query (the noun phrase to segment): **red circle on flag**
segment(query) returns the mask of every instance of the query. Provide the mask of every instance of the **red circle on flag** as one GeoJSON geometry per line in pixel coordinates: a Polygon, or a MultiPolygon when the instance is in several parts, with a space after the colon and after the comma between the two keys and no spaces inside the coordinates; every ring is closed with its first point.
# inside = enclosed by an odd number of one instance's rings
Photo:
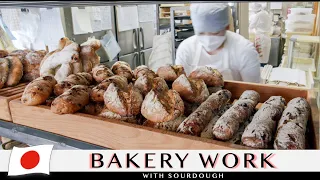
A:
{"type": "Polygon", "coordinates": [[[26,169],[31,169],[37,166],[40,160],[40,158],[39,154],[35,151],[29,151],[25,153],[24,153],[22,157],[21,158],[20,162],[22,167],[26,169]]]}

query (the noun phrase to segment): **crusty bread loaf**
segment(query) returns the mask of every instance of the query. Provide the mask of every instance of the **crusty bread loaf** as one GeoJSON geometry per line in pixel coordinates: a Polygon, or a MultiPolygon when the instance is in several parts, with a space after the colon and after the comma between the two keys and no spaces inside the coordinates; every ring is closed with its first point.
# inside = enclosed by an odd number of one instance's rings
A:
{"type": "Polygon", "coordinates": [[[23,74],[22,81],[26,81],[28,82],[32,81],[37,78],[40,77],[40,71],[39,69],[41,62],[45,56],[46,55],[46,51],[42,50],[38,51],[32,51],[26,54],[26,56],[21,60],[23,65],[23,74]]]}
{"type": "Polygon", "coordinates": [[[222,75],[218,70],[214,69],[212,67],[204,66],[203,66],[196,69],[192,72],[191,72],[189,76],[190,78],[199,79],[203,79],[207,86],[210,87],[220,87],[224,86],[223,76],[222,75]]]}
{"type": "Polygon", "coordinates": [[[117,120],[131,123],[136,124],[138,123],[138,119],[134,116],[122,116],[109,110],[108,108],[104,108],[100,113],[98,116],[103,117],[110,120],[117,120]]]}
{"type": "Polygon", "coordinates": [[[42,76],[44,77],[40,77],[34,80],[27,85],[22,95],[21,100],[22,104],[28,105],[31,106],[43,104],[50,96],[52,94],[54,86],[57,82],[56,81],[52,76],[42,76]]]}
{"type": "Polygon", "coordinates": [[[47,106],[51,106],[52,103],[56,97],[57,96],[51,96],[45,101],[44,105],[47,106]]]}
{"type": "Polygon", "coordinates": [[[146,74],[141,76],[135,81],[134,86],[138,89],[139,89],[143,96],[144,96],[152,89],[153,79],[154,79],[153,77],[148,75],[149,74],[146,74]]]}
{"type": "Polygon", "coordinates": [[[180,116],[184,114],[184,106],[183,101],[180,96],[179,93],[174,90],[166,90],[162,88],[155,87],[146,95],[141,108],[141,114],[147,119],[151,121],[156,123],[161,122],[165,122],[173,120],[180,116]]]}
{"type": "Polygon", "coordinates": [[[131,82],[133,77],[133,73],[131,68],[129,64],[123,61],[117,61],[116,63],[112,65],[111,69],[112,71],[115,75],[119,75],[127,78],[128,82],[131,82]]]}
{"type": "Polygon", "coordinates": [[[260,149],[269,147],[271,142],[274,137],[275,132],[277,123],[280,119],[286,103],[284,98],[280,96],[271,96],[260,108],[257,113],[255,113],[251,122],[246,128],[242,136],[241,140],[244,145],[247,146],[260,149]]]}
{"type": "Polygon", "coordinates": [[[107,108],[111,111],[122,116],[135,116],[139,114],[140,112],[141,106],[143,99],[143,97],[139,90],[132,85],[132,83],[131,83],[126,87],[122,87],[115,83],[111,83],[107,89],[104,94],[104,101],[107,108]]]}
{"type": "Polygon", "coordinates": [[[206,85],[202,79],[197,79],[187,78],[186,75],[182,74],[174,81],[172,85],[172,89],[177,91],[180,95],[182,99],[192,103],[201,103],[205,101],[209,96],[209,92],[206,85]]]}
{"type": "Polygon", "coordinates": [[[8,54],[8,51],[4,50],[0,50],[0,58],[4,58],[4,57],[8,56],[9,52],[8,54]]]}
{"type": "Polygon", "coordinates": [[[75,85],[70,89],[65,92],[59,96],[52,102],[51,106],[51,110],[53,113],[60,114],[72,114],[78,111],[84,107],[89,103],[89,90],[88,86],[80,85],[75,85]]]}
{"type": "Polygon", "coordinates": [[[142,76],[145,75],[147,75],[153,78],[157,77],[156,73],[154,72],[145,65],[141,65],[137,67],[136,67],[133,72],[133,74],[135,78],[136,79],[137,79],[142,76]]]}
{"type": "Polygon", "coordinates": [[[57,97],[58,96],[62,94],[66,91],[72,88],[73,86],[78,85],[82,85],[89,86],[92,82],[93,78],[92,78],[91,74],[84,72],[80,72],[82,73],[73,74],[69,75],[65,80],[60,82],[61,83],[56,84],[54,88],[54,93],[57,97]]]}
{"type": "Polygon", "coordinates": [[[15,56],[8,56],[6,57],[9,61],[9,71],[7,81],[5,85],[10,87],[11,86],[16,86],[20,81],[23,75],[23,66],[19,58],[15,56]]]}
{"type": "Polygon", "coordinates": [[[85,113],[86,114],[95,115],[99,115],[102,111],[104,108],[104,103],[96,102],[89,102],[89,104],[88,104],[83,108],[81,112],[85,113]]]}
{"type": "Polygon", "coordinates": [[[120,89],[123,89],[128,86],[128,83],[126,78],[122,76],[115,75],[106,79],[96,86],[92,88],[90,95],[91,100],[95,102],[104,102],[104,98],[103,97],[105,92],[111,83],[113,83],[117,84],[118,87],[120,87],[120,89]]]}
{"type": "Polygon", "coordinates": [[[92,71],[92,69],[100,64],[100,58],[96,52],[96,51],[100,49],[101,45],[100,41],[96,39],[92,38],[89,38],[88,40],[80,45],[81,50],[80,51],[80,58],[82,62],[83,70],[83,71],[88,73],[92,71]]]}
{"type": "Polygon", "coordinates": [[[184,70],[183,66],[179,65],[165,65],[167,66],[163,66],[159,68],[158,67],[157,74],[158,76],[163,78],[164,80],[168,82],[172,82],[176,80],[180,75],[185,74],[186,74],[184,70]]]}
{"type": "Polygon", "coordinates": [[[114,76],[113,72],[108,67],[104,65],[99,65],[95,67],[92,70],[93,77],[97,83],[101,83],[104,80],[112,76],[114,76]]]}
{"type": "Polygon", "coordinates": [[[145,121],[143,125],[146,126],[158,129],[161,129],[169,131],[176,132],[176,131],[179,126],[184,120],[186,117],[182,115],[182,116],[179,117],[173,120],[169,121],[156,123],[152,121],[146,120],[148,121],[145,121]]]}
{"type": "Polygon", "coordinates": [[[18,57],[22,62],[23,60],[30,51],[31,53],[31,50],[26,49],[24,50],[15,50],[9,53],[8,56],[14,56],[18,57]]]}
{"type": "Polygon", "coordinates": [[[225,89],[223,90],[217,92],[217,93],[210,95],[206,101],[205,101],[191,114],[182,122],[177,130],[177,132],[178,132],[191,135],[200,136],[201,133],[205,128],[211,120],[226,103],[228,103],[231,97],[231,92],[225,89]]]}
{"type": "Polygon", "coordinates": [[[288,149],[294,150],[297,149],[306,149],[306,137],[307,125],[309,117],[311,112],[311,108],[309,104],[305,98],[298,97],[289,101],[286,108],[283,112],[282,116],[278,124],[276,135],[274,143],[274,148],[279,150],[288,149]]]}
{"type": "Polygon", "coordinates": [[[3,86],[4,88],[4,86],[7,81],[9,73],[9,60],[6,58],[0,58],[0,90],[3,86]]]}
{"type": "Polygon", "coordinates": [[[240,96],[239,100],[234,103],[232,107],[225,112],[218,120],[216,123],[213,128],[213,132],[214,138],[221,140],[226,141],[230,140],[235,134],[238,130],[241,124],[248,120],[252,114],[255,108],[259,101],[260,97],[259,93],[255,91],[251,90],[247,90],[243,92],[244,93],[240,96]]]}

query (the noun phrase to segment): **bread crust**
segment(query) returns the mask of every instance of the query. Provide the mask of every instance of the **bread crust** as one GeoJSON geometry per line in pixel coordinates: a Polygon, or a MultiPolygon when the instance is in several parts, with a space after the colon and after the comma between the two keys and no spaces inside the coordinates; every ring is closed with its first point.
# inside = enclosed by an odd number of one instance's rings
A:
{"type": "Polygon", "coordinates": [[[123,61],[117,61],[116,63],[112,65],[111,69],[112,71],[115,75],[119,75],[127,78],[128,82],[131,82],[133,78],[133,73],[131,68],[129,64],[123,61]]]}
{"type": "Polygon", "coordinates": [[[114,76],[114,74],[111,70],[111,69],[104,65],[99,65],[95,67],[92,70],[93,77],[97,83],[101,83],[104,80],[112,76],[114,76]]]}
{"type": "Polygon", "coordinates": [[[198,68],[197,69],[190,73],[189,77],[191,78],[198,79],[203,79],[207,86],[210,87],[220,87],[224,86],[224,82],[222,74],[217,70],[207,66],[203,66],[198,68]]]}
{"type": "Polygon", "coordinates": [[[19,58],[15,56],[8,56],[6,57],[9,61],[9,71],[7,80],[5,85],[8,87],[12,86],[16,86],[20,81],[23,75],[23,66],[19,58]]]}
{"type": "Polygon", "coordinates": [[[9,73],[9,60],[5,58],[0,58],[0,89],[4,87],[7,81],[9,73]]]}
{"type": "Polygon", "coordinates": [[[174,82],[180,75],[185,74],[186,74],[184,70],[183,66],[179,65],[165,65],[167,66],[163,66],[159,68],[158,67],[157,74],[158,76],[163,78],[165,81],[170,82],[174,82]]]}
{"type": "Polygon", "coordinates": [[[92,83],[93,79],[91,75],[91,74],[84,72],[80,72],[82,73],[73,74],[69,75],[64,81],[62,81],[54,86],[54,93],[57,97],[58,96],[62,94],[66,91],[72,88],[73,86],[78,85],[83,85],[88,86],[92,83]]]}
{"type": "Polygon", "coordinates": [[[150,69],[145,65],[141,65],[137,67],[136,67],[133,72],[134,78],[137,79],[140,77],[149,74],[147,75],[153,78],[157,77],[156,73],[150,69]]]}

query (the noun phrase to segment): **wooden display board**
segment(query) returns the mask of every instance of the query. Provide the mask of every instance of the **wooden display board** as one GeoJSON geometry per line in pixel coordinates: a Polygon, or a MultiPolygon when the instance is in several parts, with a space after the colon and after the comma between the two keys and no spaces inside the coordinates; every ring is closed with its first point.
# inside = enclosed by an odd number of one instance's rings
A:
{"type": "Polygon", "coordinates": [[[9,105],[9,103],[10,101],[21,97],[24,90],[27,84],[28,83],[21,83],[14,87],[9,87],[0,89],[0,119],[2,119],[8,121],[12,121],[9,105]]]}
{"type": "MultiPolygon", "coordinates": [[[[63,115],[58,115],[51,112],[50,107],[44,106],[26,106],[21,104],[20,99],[17,99],[10,102],[10,106],[13,122],[19,124],[46,131],[101,146],[119,150],[126,149],[252,149],[247,147],[220,141],[202,138],[189,135],[161,130],[114,120],[80,113],[63,115]]],[[[248,90],[254,90],[260,93],[261,98],[259,106],[271,96],[281,96],[285,98],[287,102],[296,97],[307,98],[312,107],[312,115],[309,120],[308,127],[309,131],[307,135],[309,144],[311,149],[319,149],[319,117],[318,110],[312,99],[311,92],[306,90],[266,85],[227,81],[224,87],[232,92],[232,101],[239,98],[243,91],[248,90]]]]}

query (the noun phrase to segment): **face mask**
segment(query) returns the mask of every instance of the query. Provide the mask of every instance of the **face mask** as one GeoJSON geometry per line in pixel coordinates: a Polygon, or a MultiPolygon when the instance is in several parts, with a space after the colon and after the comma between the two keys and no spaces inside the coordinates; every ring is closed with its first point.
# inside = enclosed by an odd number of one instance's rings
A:
{"type": "Polygon", "coordinates": [[[225,40],[226,38],[226,36],[197,36],[198,39],[200,43],[205,49],[207,52],[211,52],[219,48],[225,40]]]}

